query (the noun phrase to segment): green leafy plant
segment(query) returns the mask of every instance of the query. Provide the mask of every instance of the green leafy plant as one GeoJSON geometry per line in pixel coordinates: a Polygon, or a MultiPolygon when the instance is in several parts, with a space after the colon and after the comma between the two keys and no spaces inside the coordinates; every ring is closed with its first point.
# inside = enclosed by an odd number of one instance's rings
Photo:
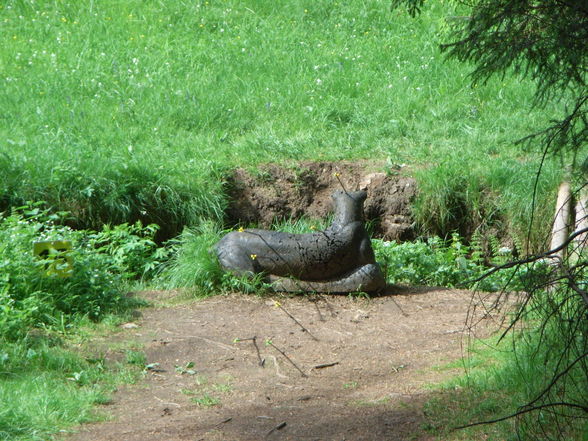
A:
{"type": "Polygon", "coordinates": [[[126,223],[114,226],[104,225],[101,231],[92,233],[88,236],[88,241],[98,253],[106,254],[112,257],[113,263],[117,268],[118,273],[129,279],[142,278],[151,278],[159,268],[169,257],[169,249],[162,247],[158,247],[154,240],[155,235],[160,227],[155,224],[144,226],[138,220],[133,226],[126,223]]]}
{"type": "Polygon", "coordinates": [[[0,219],[0,337],[16,340],[25,336],[30,327],[51,327],[65,332],[76,317],[86,316],[96,321],[109,312],[124,310],[139,303],[124,296],[125,277],[121,263],[117,258],[116,246],[111,246],[111,253],[94,246],[90,235],[83,231],[75,231],[68,227],[56,224],[57,215],[49,213],[34,205],[28,205],[0,219]],[[33,255],[33,242],[69,239],[74,246],[69,254],[73,263],[73,269],[67,278],[45,271],[46,266],[53,263],[52,256],[38,257],[33,255]]]}
{"type": "Polygon", "coordinates": [[[511,290],[525,290],[529,283],[547,274],[548,269],[547,264],[540,262],[511,268],[494,273],[473,283],[493,267],[503,264],[512,259],[512,250],[500,246],[496,239],[490,239],[493,250],[489,256],[483,251],[479,240],[473,240],[469,246],[455,233],[449,242],[436,237],[412,242],[399,243],[376,240],[372,241],[377,260],[382,264],[388,283],[469,288],[475,288],[487,291],[496,291],[507,288],[511,290]]]}
{"type": "Polygon", "coordinates": [[[219,398],[212,396],[207,393],[204,394],[200,396],[191,398],[191,401],[198,405],[198,406],[205,407],[211,407],[219,405],[221,401],[220,400],[219,398]]]}
{"type": "Polygon", "coordinates": [[[175,371],[178,373],[182,374],[195,375],[197,372],[194,368],[195,365],[194,362],[188,362],[184,365],[175,365],[175,371]]]}
{"type": "Polygon", "coordinates": [[[146,354],[142,351],[134,350],[130,349],[125,351],[125,357],[126,363],[133,365],[138,366],[142,368],[146,366],[146,354]]]}

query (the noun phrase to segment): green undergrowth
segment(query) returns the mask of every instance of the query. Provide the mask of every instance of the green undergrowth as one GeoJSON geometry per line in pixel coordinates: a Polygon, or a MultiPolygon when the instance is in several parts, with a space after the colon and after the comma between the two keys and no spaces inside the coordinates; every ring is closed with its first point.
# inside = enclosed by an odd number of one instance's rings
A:
{"type": "Polygon", "coordinates": [[[498,239],[490,238],[490,250],[484,250],[483,244],[489,240],[476,235],[468,246],[458,235],[454,234],[451,240],[445,241],[437,237],[411,242],[400,243],[377,240],[372,241],[376,257],[384,272],[388,283],[397,284],[454,287],[483,290],[491,292],[505,290],[524,291],[533,285],[549,269],[542,263],[524,265],[495,272],[483,278],[493,267],[499,266],[513,260],[512,249],[500,245],[498,239]]]}
{"type": "MultiPolygon", "coordinates": [[[[481,280],[475,281],[493,267],[501,265],[513,259],[513,250],[500,244],[498,238],[475,235],[468,244],[455,233],[449,241],[437,237],[401,243],[372,239],[375,256],[382,268],[388,284],[437,286],[480,289],[486,291],[525,290],[548,270],[541,262],[497,272],[481,280]]],[[[223,271],[216,258],[213,246],[229,231],[220,229],[212,222],[196,228],[187,229],[175,240],[171,242],[170,258],[162,267],[154,283],[166,288],[185,288],[197,296],[209,295],[218,292],[233,292],[262,293],[270,289],[261,275],[252,278],[235,276],[223,271]]],[[[300,234],[324,230],[331,219],[310,219],[302,218],[273,223],[271,228],[278,231],[300,234]]]]}
{"type": "Polygon", "coordinates": [[[0,326],[0,338],[18,340],[27,334],[29,327],[45,327],[64,330],[79,317],[88,317],[96,321],[101,319],[105,314],[125,311],[140,304],[137,300],[126,296],[127,289],[135,279],[149,275],[167,255],[165,250],[158,249],[152,239],[157,227],[136,225],[104,226],[100,232],[75,230],[55,223],[60,218],[34,206],[26,206],[7,216],[0,216],[0,326]],[[34,254],[34,244],[49,241],[70,241],[72,249],[64,254],[54,250],[43,256],[34,254]]]}
{"type": "Polygon", "coordinates": [[[74,346],[58,337],[53,337],[49,334],[31,335],[17,342],[0,339],[0,440],[43,440],[52,439],[53,434],[67,430],[72,426],[86,422],[102,420],[108,418],[106,414],[98,410],[95,406],[109,404],[111,395],[119,384],[135,382],[141,377],[143,366],[138,367],[126,362],[109,363],[103,356],[92,351],[80,349],[80,344],[74,346]]]}
{"type": "Polygon", "coordinates": [[[165,250],[158,249],[153,239],[157,228],[153,226],[132,225],[106,226],[100,231],[77,231],[57,223],[64,214],[52,214],[32,204],[0,217],[0,440],[46,440],[53,434],[72,425],[103,418],[92,409],[97,405],[107,403],[111,392],[122,382],[134,381],[138,371],[127,364],[110,364],[88,341],[97,336],[98,323],[111,331],[136,308],[146,303],[127,296],[129,287],[142,277],[149,277],[165,256],[165,250]],[[71,241],[71,250],[64,253],[52,251],[41,257],[34,254],[34,244],[49,241],[71,241]]]}
{"type": "Polygon", "coordinates": [[[341,2],[333,0],[290,0],[285,3],[228,0],[155,2],[108,0],[98,4],[73,1],[46,2],[7,0],[0,5],[2,47],[0,58],[0,210],[32,200],[42,200],[53,210],[71,212],[71,226],[99,229],[103,223],[158,223],[158,241],[178,235],[186,225],[196,228],[204,219],[221,223],[226,205],[225,179],[229,169],[239,166],[254,168],[265,161],[289,164],[301,160],[346,160],[363,159],[407,165],[418,174],[423,199],[418,211],[419,223],[430,234],[447,235],[451,224],[464,213],[489,216],[495,211],[479,207],[480,192],[495,192],[501,197],[516,187],[511,203],[499,204],[506,222],[526,214],[516,199],[530,201],[527,170],[537,169],[538,157],[512,144],[559,113],[555,105],[543,110],[529,110],[535,86],[510,75],[472,87],[469,83],[467,65],[443,58],[435,42],[444,40],[448,17],[460,14],[451,2],[432,2],[416,20],[391,9],[388,1],[341,2]],[[512,185],[520,175],[521,186],[512,185]]]}
{"type": "Polygon", "coordinates": [[[478,422],[500,419],[545,403],[538,399],[556,377],[556,385],[546,403],[583,403],[588,385],[585,368],[581,363],[575,363],[565,376],[555,376],[563,367],[573,362],[585,351],[585,336],[577,335],[573,344],[564,337],[577,332],[576,323],[562,323],[555,320],[542,320],[549,308],[544,307],[550,302],[537,298],[536,303],[543,303],[542,313],[526,324],[526,329],[513,332],[499,342],[498,337],[473,341],[463,360],[445,367],[465,369],[465,374],[433,388],[433,397],[424,407],[426,421],[422,427],[444,441],[483,439],[490,441],[561,440],[575,440],[582,441],[588,439],[588,427],[585,414],[582,410],[557,406],[549,406],[495,423],[457,430],[455,428],[478,422]]]}
{"type": "Polygon", "coordinates": [[[537,162],[488,156],[482,158],[467,151],[459,151],[444,159],[439,158],[437,166],[414,170],[420,192],[413,207],[413,214],[418,225],[417,230],[446,238],[452,231],[457,231],[463,238],[470,238],[477,234],[501,235],[516,240],[519,253],[542,252],[548,242],[558,186],[562,179],[562,168],[554,162],[545,163],[539,176],[537,162]]]}

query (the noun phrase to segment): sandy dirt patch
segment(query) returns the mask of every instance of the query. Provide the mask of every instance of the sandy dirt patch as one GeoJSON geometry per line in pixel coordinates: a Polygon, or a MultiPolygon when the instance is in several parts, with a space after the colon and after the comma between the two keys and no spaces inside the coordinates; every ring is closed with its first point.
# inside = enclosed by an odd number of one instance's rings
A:
{"type": "MultiPolygon", "coordinates": [[[[369,299],[340,296],[260,297],[240,295],[218,296],[190,304],[147,308],[136,322],[137,328],[125,330],[115,338],[137,339],[144,345],[148,364],[157,363],[139,384],[122,388],[114,395],[113,403],[102,408],[113,416],[111,421],[81,426],[78,432],[66,439],[79,441],[220,440],[370,440],[432,440],[421,428],[424,418],[422,406],[430,393],[427,387],[460,371],[438,368],[462,356],[467,312],[471,311],[472,293],[465,290],[396,289],[394,295],[369,299]]],[[[166,293],[146,293],[155,302],[166,293]]],[[[487,315],[485,328],[492,328],[493,320],[487,315]]]]}

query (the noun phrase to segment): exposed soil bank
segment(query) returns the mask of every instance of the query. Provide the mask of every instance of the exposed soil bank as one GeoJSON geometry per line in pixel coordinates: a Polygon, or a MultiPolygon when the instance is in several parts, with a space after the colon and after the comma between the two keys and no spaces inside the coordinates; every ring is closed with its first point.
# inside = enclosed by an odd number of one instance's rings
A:
{"type": "Polygon", "coordinates": [[[243,169],[236,169],[229,178],[229,204],[227,215],[229,223],[255,224],[265,228],[269,227],[273,221],[301,217],[322,218],[327,215],[331,207],[330,195],[337,190],[348,190],[365,189],[369,194],[364,206],[365,217],[367,222],[372,224],[374,236],[390,240],[412,240],[415,235],[410,206],[417,192],[416,182],[413,178],[396,174],[388,174],[374,171],[375,163],[341,161],[339,162],[302,162],[291,168],[283,167],[273,164],[261,165],[254,174],[243,169]]]}

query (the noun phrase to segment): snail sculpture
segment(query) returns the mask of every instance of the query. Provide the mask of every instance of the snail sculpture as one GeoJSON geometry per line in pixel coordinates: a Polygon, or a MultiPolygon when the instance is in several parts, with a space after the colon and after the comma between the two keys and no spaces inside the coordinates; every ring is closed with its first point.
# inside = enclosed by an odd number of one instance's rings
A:
{"type": "Polygon", "coordinates": [[[332,225],[323,231],[306,234],[295,234],[257,229],[247,229],[229,233],[215,245],[216,254],[223,269],[239,275],[264,273],[276,291],[341,293],[352,292],[375,292],[385,287],[385,279],[375,259],[370,239],[363,222],[363,204],[367,196],[365,191],[350,192],[338,191],[332,195],[335,214],[332,225]]]}

